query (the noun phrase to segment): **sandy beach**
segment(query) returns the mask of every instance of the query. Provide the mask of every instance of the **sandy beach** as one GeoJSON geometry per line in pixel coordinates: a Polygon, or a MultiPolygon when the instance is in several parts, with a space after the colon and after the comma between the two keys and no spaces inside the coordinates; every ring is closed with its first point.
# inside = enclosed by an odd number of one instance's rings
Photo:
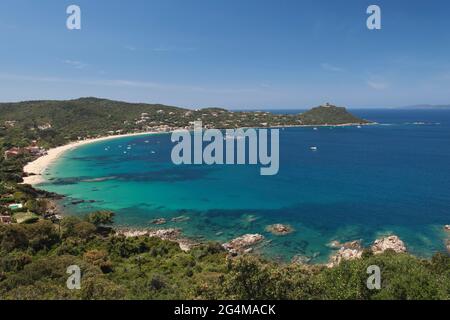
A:
{"type": "Polygon", "coordinates": [[[161,133],[159,132],[143,132],[139,133],[134,133],[118,135],[114,135],[97,138],[83,140],[74,142],[48,150],[46,155],[42,156],[31,162],[27,164],[24,168],[24,172],[31,176],[24,177],[24,184],[34,185],[45,182],[44,174],[46,169],[55,161],[66,152],[87,144],[108,140],[126,137],[154,134],[161,133]]]}

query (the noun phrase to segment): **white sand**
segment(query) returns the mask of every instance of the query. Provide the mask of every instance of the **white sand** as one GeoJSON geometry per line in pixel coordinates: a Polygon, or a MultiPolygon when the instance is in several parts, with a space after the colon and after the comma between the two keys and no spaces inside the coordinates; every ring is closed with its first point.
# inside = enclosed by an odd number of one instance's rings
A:
{"type": "Polygon", "coordinates": [[[143,132],[141,133],[136,133],[117,135],[107,136],[99,138],[89,139],[79,141],[70,143],[66,145],[58,147],[48,150],[47,154],[27,164],[23,169],[25,173],[30,174],[35,174],[28,177],[24,177],[24,184],[28,184],[33,185],[41,183],[46,181],[43,175],[46,169],[55,161],[67,151],[72,150],[81,146],[92,143],[102,141],[119,138],[143,135],[156,134],[160,132],[143,132]]]}

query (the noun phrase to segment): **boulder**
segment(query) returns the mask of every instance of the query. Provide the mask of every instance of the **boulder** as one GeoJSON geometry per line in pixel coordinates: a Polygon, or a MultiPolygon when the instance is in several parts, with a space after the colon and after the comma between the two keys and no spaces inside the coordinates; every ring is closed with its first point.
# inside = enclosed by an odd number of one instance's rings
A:
{"type": "Polygon", "coordinates": [[[248,248],[262,241],[264,238],[262,235],[258,234],[247,234],[240,237],[234,239],[222,245],[226,250],[235,255],[245,253],[248,248]]]}
{"type": "Polygon", "coordinates": [[[450,225],[445,225],[444,228],[444,230],[449,231],[450,231],[450,225]]]}
{"type": "Polygon", "coordinates": [[[374,254],[378,254],[382,253],[387,250],[390,249],[397,253],[403,253],[407,251],[404,243],[399,237],[395,235],[392,235],[387,237],[375,240],[375,241],[371,248],[374,254]]]}

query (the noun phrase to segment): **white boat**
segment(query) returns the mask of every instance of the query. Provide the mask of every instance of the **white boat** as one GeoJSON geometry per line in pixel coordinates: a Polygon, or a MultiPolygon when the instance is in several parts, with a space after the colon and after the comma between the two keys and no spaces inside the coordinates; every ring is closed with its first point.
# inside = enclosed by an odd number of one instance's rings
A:
{"type": "Polygon", "coordinates": [[[318,130],[318,128],[316,127],[314,127],[313,130],[318,130]]]}
{"type": "Polygon", "coordinates": [[[313,151],[317,151],[319,149],[315,146],[313,146],[309,148],[313,151]]]}

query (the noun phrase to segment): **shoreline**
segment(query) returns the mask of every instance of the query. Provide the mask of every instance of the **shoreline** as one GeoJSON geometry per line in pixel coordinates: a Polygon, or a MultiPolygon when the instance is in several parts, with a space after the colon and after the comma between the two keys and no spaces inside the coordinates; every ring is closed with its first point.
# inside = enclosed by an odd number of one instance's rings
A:
{"type": "Polygon", "coordinates": [[[23,169],[24,173],[30,175],[23,178],[23,184],[28,184],[34,186],[34,185],[42,183],[46,181],[43,175],[50,165],[60,158],[66,152],[88,144],[120,138],[149,135],[159,134],[163,132],[152,131],[144,132],[115,135],[101,137],[77,141],[68,143],[68,144],[53,148],[48,150],[46,155],[44,155],[26,164],[23,169]]]}
{"type": "MultiPolygon", "coordinates": [[[[26,164],[23,168],[23,172],[29,176],[23,177],[23,184],[28,184],[34,186],[46,181],[43,175],[50,165],[53,163],[66,152],[88,144],[104,141],[121,138],[145,135],[150,135],[168,133],[172,132],[147,131],[149,132],[141,132],[125,134],[105,136],[97,138],[87,139],[68,143],[68,144],[53,148],[48,150],[46,155],[40,157],[26,164]]],[[[368,123],[349,123],[333,125],[332,124],[310,125],[297,125],[265,127],[257,128],[256,129],[278,128],[311,127],[342,127],[359,126],[376,125],[376,122],[370,122],[368,123]]]]}

